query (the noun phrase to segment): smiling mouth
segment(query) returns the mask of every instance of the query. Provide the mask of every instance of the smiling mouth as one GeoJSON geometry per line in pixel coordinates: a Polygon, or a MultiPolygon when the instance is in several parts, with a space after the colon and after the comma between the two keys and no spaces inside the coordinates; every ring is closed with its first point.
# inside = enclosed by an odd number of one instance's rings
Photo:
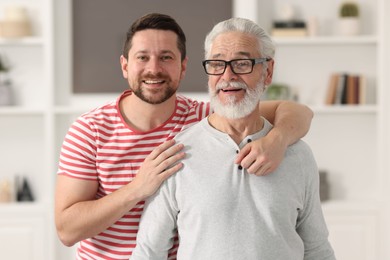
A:
{"type": "Polygon", "coordinates": [[[237,92],[243,90],[242,88],[224,88],[226,89],[222,89],[218,90],[221,91],[225,93],[230,92],[237,92]]]}
{"type": "Polygon", "coordinates": [[[166,81],[164,80],[143,80],[142,82],[145,84],[149,85],[160,84],[164,83],[166,81]]]}

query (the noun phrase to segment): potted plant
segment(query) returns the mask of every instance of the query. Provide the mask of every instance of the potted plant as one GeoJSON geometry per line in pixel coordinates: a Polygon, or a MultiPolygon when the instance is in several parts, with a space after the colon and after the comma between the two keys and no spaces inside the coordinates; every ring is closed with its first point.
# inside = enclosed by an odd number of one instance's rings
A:
{"type": "Polygon", "coordinates": [[[9,69],[9,68],[6,64],[5,60],[0,54],[0,106],[6,106],[13,105],[13,94],[10,81],[6,79],[6,73],[8,73],[9,69]]]}
{"type": "Polygon", "coordinates": [[[9,68],[6,64],[4,57],[3,58],[0,54],[0,85],[4,84],[5,79],[6,75],[6,74],[9,70],[9,68]]]}
{"type": "Polygon", "coordinates": [[[359,9],[359,7],[357,3],[353,2],[345,2],[341,4],[339,12],[340,19],[339,24],[339,31],[341,35],[350,36],[356,35],[360,33],[359,9]]]}
{"type": "Polygon", "coordinates": [[[269,86],[268,87],[265,93],[265,99],[270,100],[286,100],[291,99],[291,97],[290,88],[285,84],[274,83],[269,86]]]}
{"type": "Polygon", "coordinates": [[[5,65],[5,61],[3,61],[3,59],[0,55],[0,74],[4,73],[8,71],[8,67],[5,65]]]}

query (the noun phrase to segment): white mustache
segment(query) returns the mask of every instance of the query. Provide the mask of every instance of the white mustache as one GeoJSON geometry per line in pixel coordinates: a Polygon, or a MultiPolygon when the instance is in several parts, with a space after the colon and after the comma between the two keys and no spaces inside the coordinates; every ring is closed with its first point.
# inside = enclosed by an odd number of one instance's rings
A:
{"type": "Polygon", "coordinates": [[[243,89],[248,89],[248,87],[245,83],[239,82],[228,82],[225,81],[221,82],[216,85],[216,89],[217,91],[228,88],[228,87],[232,88],[243,89]]]}

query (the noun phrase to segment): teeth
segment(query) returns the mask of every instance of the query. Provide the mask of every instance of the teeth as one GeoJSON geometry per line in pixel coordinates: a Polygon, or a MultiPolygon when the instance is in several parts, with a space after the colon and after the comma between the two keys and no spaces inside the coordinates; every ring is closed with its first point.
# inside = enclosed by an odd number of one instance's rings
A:
{"type": "Polygon", "coordinates": [[[145,83],[148,84],[158,84],[163,82],[164,81],[150,80],[145,80],[145,83]]]}

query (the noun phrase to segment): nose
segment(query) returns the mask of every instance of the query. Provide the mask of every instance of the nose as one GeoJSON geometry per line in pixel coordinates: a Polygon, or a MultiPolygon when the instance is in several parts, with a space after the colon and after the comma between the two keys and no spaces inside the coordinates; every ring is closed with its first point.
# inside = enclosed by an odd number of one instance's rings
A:
{"type": "Polygon", "coordinates": [[[226,68],[224,74],[222,76],[223,79],[227,81],[233,80],[237,79],[237,74],[234,73],[231,68],[230,63],[226,68]]]}
{"type": "Polygon", "coordinates": [[[153,57],[151,58],[150,58],[146,65],[146,71],[154,74],[162,71],[162,67],[159,59],[157,58],[153,57]]]}

